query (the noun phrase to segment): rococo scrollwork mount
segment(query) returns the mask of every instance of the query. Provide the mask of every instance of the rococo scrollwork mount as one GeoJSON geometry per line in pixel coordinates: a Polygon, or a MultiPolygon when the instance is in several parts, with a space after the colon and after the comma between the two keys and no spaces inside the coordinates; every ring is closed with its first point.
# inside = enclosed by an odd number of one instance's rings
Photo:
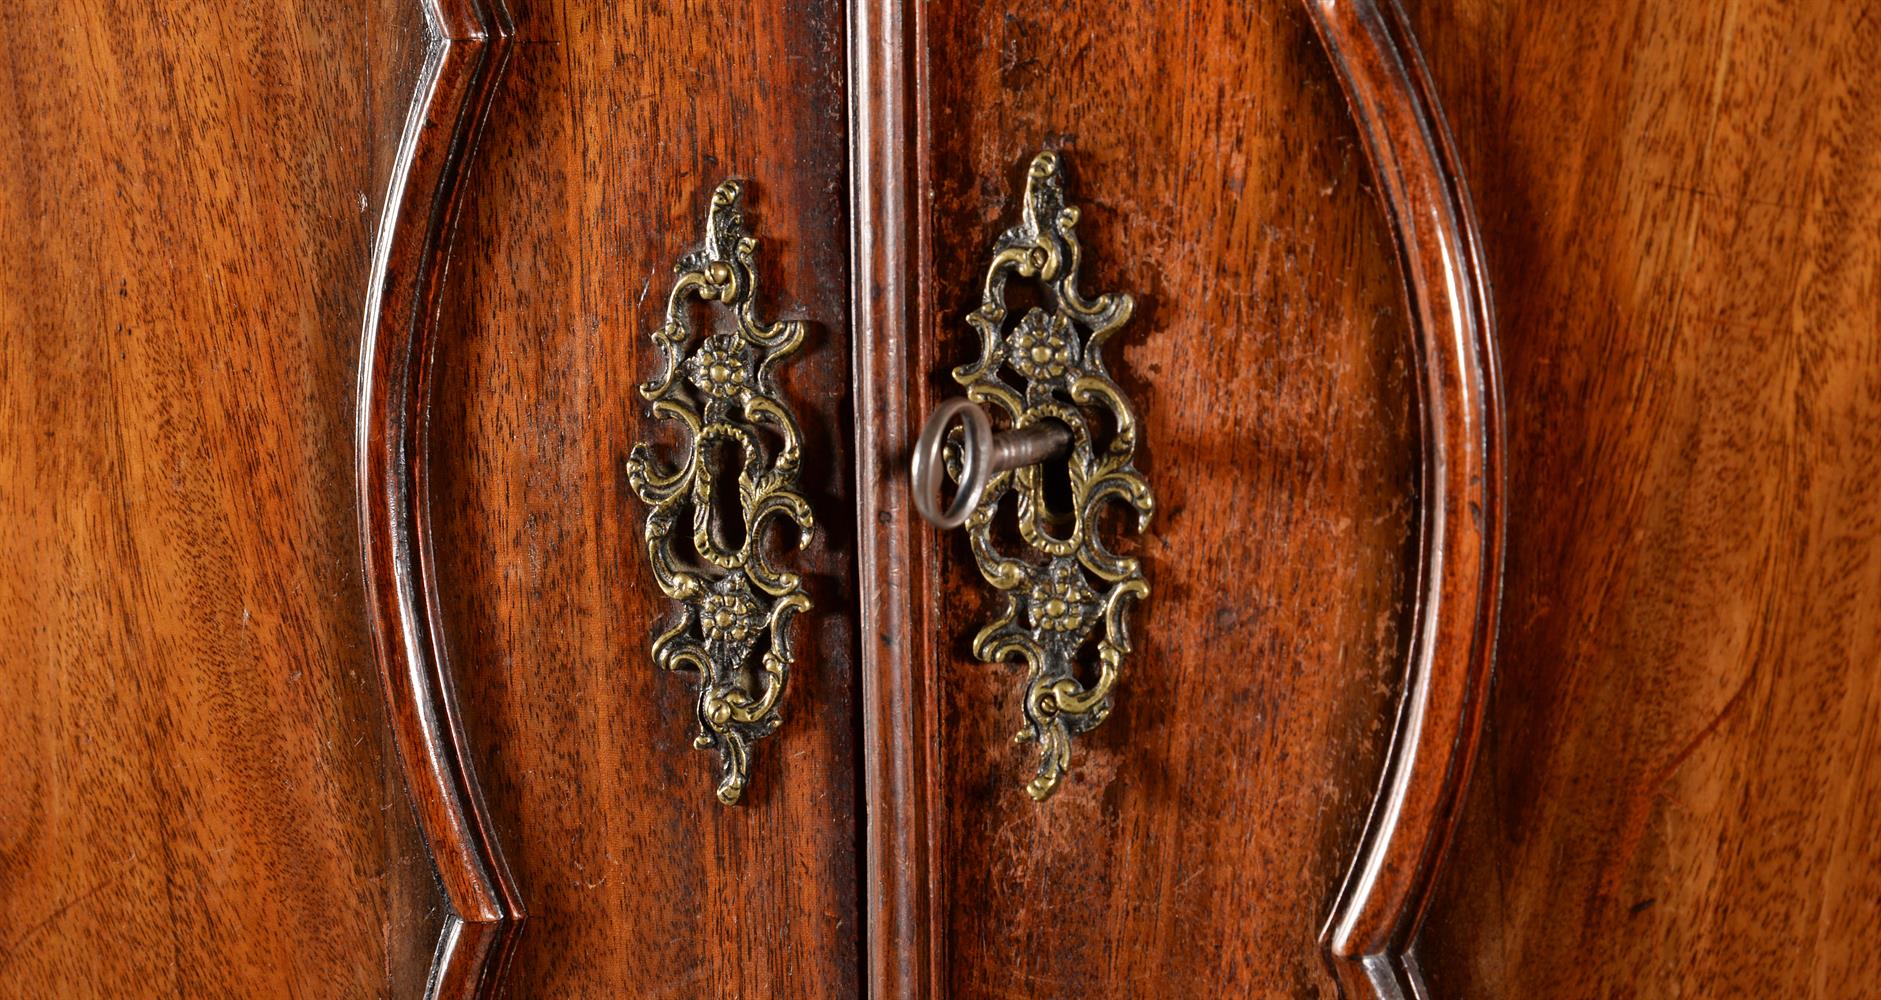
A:
{"type": "MultiPolygon", "coordinates": [[[[1125,657],[1131,650],[1127,612],[1150,592],[1139,559],[1110,551],[1098,534],[1098,516],[1107,503],[1120,502],[1133,511],[1136,531],[1144,531],[1155,508],[1150,486],[1134,464],[1139,427],[1131,405],[1107,370],[1101,348],[1132,316],[1135,302],[1124,292],[1086,298],[1077,287],[1082,250],[1074,232],[1080,211],[1066,204],[1059,154],[1049,151],[1035,155],[1028,171],[1021,220],[997,238],[983,284],[982,302],[966,319],[980,336],[980,357],[952,373],[970,402],[1003,416],[1013,435],[1047,427],[1069,433],[1063,456],[1069,480],[1069,510],[1051,511],[1042,464],[1035,462],[993,473],[965,524],[981,575],[1003,596],[1004,610],[973,640],[974,655],[989,663],[1019,658],[1028,666],[1022,708],[1026,725],[1014,738],[1039,745],[1036,772],[1026,787],[1032,798],[1044,800],[1057,789],[1070,764],[1073,736],[1088,732],[1108,718],[1125,657]],[[1051,309],[1032,307],[1008,330],[1007,283],[1014,277],[1038,282],[1051,309]],[[1000,551],[993,530],[1004,496],[1016,496],[1018,533],[1030,551],[1018,556],[1000,551]],[[1095,679],[1082,680],[1078,653],[1096,634],[1095,679]],[[1104,441],[1095,432],[1097,410],[1115,431],[1104,441]]],[[[950,452],[949,469],[957,480],[962,472],[958,447],[950,452]]]]}
{"type": "Polygon", "coordinates": [[[792,622],[812,607],[800,575],[773,564],[764,547],[765,535],[774,521],[795,524],[800,548],[810,544],[815,520],[799,485],[802,434],[795,418],[779,394],[773,374],[804,343],[805,325],[798,321],[762,322],[757,318],[756,240],[750,235],[741,208],[743,184],[728,179],[711,195],[704,245],[680,258],[662,322],[651,336],[663,359],[663,372],[639,389],[654,416],[680,425],[686,440],[676,465],[663,469],[649,443],[636,444],[625,464],[628,483],[648,509],[644,531],[649,563],[658,586],[677,606],[677,619],[652,641],[652,658],[660,668],[698,674],[696,748],[717,750],[721,761],[716,797],[728,805],[738,801],[749,781],[751,745],[780,728],[782,704],[793,659],[792,622]],[[698,336],[687,314],[692,301],[720,304],[732,313],[734,330],[698,336]],[[740,523],[735,534],[714,520],[718,492],[736,485],[740,523]],[[738,455],[736,484],[720,482],[716,451],[729,448],[738,455]]]}

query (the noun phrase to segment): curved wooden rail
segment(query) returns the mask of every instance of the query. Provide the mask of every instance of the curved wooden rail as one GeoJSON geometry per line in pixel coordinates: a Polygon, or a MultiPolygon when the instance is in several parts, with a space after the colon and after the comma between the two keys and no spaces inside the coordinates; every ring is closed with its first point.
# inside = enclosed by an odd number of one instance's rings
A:
{"type": "Polygon", "coordinates": [[[389,177],[371,262],[357,388],[356,471],[367,600],[374,643],[401,768],[449,910],[434,951],[425,997],[466,998],[488,995],[498,985],[524,911],[486,815],[457,709],[439,611],[428,512],[427,438],[431,366],[438,307],[465,172],[507,56],[514,25],[500,0],[421,0],[425,53],[389,177]]]}
{"type": "Polygon", "coordinates": [[[1400,708],[1383,776],[1360,844],[1320,939],[1344,993],[1390,998],[1427,996],[1411,947],[1466,788],[1492,667],[1500,591],[1503,523],[1502,414],[1493,317],[1477,226],[1450,137],[1424,65],[1396,0],[1304,0],[1355,116],[1396,241],[1417,349],[1423,459],[1423,488],[1416,605],[1400,708]]]}

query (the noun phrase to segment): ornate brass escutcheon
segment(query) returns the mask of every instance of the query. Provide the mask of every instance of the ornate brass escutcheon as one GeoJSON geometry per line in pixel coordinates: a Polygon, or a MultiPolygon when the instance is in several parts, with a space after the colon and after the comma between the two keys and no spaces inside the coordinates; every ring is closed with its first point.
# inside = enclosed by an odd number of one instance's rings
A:
{"type": "Polygon", "coordinates": [[[1098,514],[1111,501],[1133,509],[1138,532],[1145,529],[1155,507],[1147,481],[1134,465],[1138,428],[1133,409],[1105,368],[1101,347],[1132,316],[1133,300],[1123,292],[1086,299],[1076,288],[1081,250],[1074,232],[1079,210],[1066,204],[1058,154],[1038,153],[1029,169],[1021,220],[998,237],[984,281],[982,303],[966,320],[981,336],[980,358],[952,372],[966,396],[937,408],[915,449],[913,477],[918,509],[942,528],[965,524],[981,575],[1004,596],[1004,612],[975,636],[973,653],[988,664],[1019,657],[1028,666],[1023,705],[1025,725],[1015,739],[1039,744],[1037,770],[1026,791],[1040,801],[1055,792],[1070,763],[1072,737],[1097,727],[1110,713],[1124,658],[1130,651],[1127,612],[1149,593],[1139,560],[1111,552],[1097,536],[1098,514]],[[992,530],[1006,495],[1016,495],[1017,530],[1028,551],[1014,555],[998,550],[992,530]],[[1007,282],[1015,277],[1038,282],[1047,308],[1033,308],[1008,325],[1007,282]],[[1069,511],[1055,515],[1048,508],[1042,461],[1065,462],[1069,481],[1069,511]],[[954,502],[944,511],[938,501],[941,468],[959,485],[954,502]],[[1096,635],[1094,671],[1079,664],[1079,650],[1096,635]],[[997,414],[1010,429],[995,435],[987,411],[997,414]],[[948,425],[957,414],[964,426],[949,433],[948,425]],[[1115,429],[1105,440],[1098,439],[1105,422],[1115,429]]]}
{"type": "Polygon", "coordinates": [[[774,371],[803,343],[806,330],[802,322],[761,323],[756,317],[756,240],[749,234],[741,209],[742,184],[728,179],[710,197],[704,246],[680,258],[662,323],[651,335],[664,360],[663,373],[639,389],[655,416],[679,424],[688,440],[675,468],[661,468],[649,443],[636,443],[624,465],[629,483],[647,506],[645,537],[652,573],[664,594],[679,604],[678,619],[652,642],[652,658],[662,669],[695,671],[699,676],[696,747],[720,753],[719,801],[735,804],[748,782],[751,745],[781,726],[780,708],[793,658],[792,620],[812,607],[799,575],[770,564],[764,548],[765,533],[779,518],[797,525],[799,548],[807,546],[815,528],[812,511],[798,488],[802,432],[773,382],[774,371]],[[715,521],[716,495],[733,484],[718,481],[717,451],[731,448],[739,459],[736,486],[740,521],[736,535],[715,521]],[[718,304],[731,311],[735,330],[697,336],[687,313],[692,300],[718,304]],[[690,533],[675,535],[682,518],[690,518],[690,533]],[[690,542],[690,555],[674,545],[690,542]]]}

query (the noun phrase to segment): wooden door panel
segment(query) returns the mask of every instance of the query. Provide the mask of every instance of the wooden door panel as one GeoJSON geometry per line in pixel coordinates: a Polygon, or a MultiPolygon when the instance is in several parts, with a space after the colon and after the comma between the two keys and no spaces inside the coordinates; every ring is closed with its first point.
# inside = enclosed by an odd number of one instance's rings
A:
{"type": "MultiPolygon", "coordinates": [[[[518,6],[515,48],[470,180],[438,339],[431,437],[438,582],[467,734],[499,839],[529,914],[507,976],[511,995],[854,996],[860,934],[855,843],[859,822],[854,741],[853,510],[849,439],[844,99],[840,7],[829,3],[745,6],[561,2],[518,6]],[[746,179],[745,212],[760,243],[761,316],[808,320],[811,337],[777,377],[805,432],[803,486],[817,518],[811,547],[779,557],[807,574],[814,609],[800,618],[782,729],[754,745],[750,784],[734,807],[716,801],[717,758],[693,748],[695,679],[655,669],[648,645],[674,614],[648,569],[642,507],[622,467],[636,440],[672,441],[648,415],[637,388],[662,370],[653,342],[679,256],[701,243],[708,197],[726,177],[746,179]]],[[[723,321],[701,308],[699,323],[723,321]]]]}
{"type": "Polygon", "coordinates": [[[964,316],[976,303],[992,237],[1016,219],[1024,165],[1037,148],[1061,149],[1079,219],[1086,292],[1130,291],[1138,314],[1111,342],[1112,368],[1140,408],[1143,458],[1159,510],[1132,550],[1145,560],[1152,593],[1134,616],[1133,643],[1111,718],[1077,741],[1071,775],[1048,802],[1029,800],[1030,751],[1011,744],[1019,722],[1019,668],[976,663],[968,640],[996,612],[961,537],[941,541],[932,655],[936,901],[944,986],[957,996],[1333,995],[1318,942],[1379,782],[1416,604],[1422,461],[1416,409],[1418,369],[1391,229],[1378,205],[1344,95],[1301,7],[1290,4],[1167,6],[1144,4],[1075,5],[1051,12],[936,3],[926,13],[932,302],[923,320],[932,376],[976,354],[964,316]]]}
{"type": "Polygon", "coordinates": [[[1881,496],[1872,471],[1881,455],[1881,241],[1880,89],[1871,70],[1881,28],[1870,5],[1757,1],[1723,6],[1605,2],[1565,5],[1502,1],[1408,4],[1479,197],[1503,332],[1509,412],[1511,509],[1503,641],[1478,780],[1420,950],[1438,996],[1870,996],[1881,976],[1873,941],[1881,934],[1881,773],[1875,767],[1881,708],[1881,496]]]}
{"type": "Polygon", "coordinates": [[[381,9],[350,3],[231,7],[26,3],[0,10],[0,258],[0,642],[0,924],[0,996],[373,996],[423,977],[433,937],[387,929],[422,925],[432,904],[431,873],[390,757],[362,595],[350,449],[353,387],[373,213],[386,168],[367,89],[387,69],[381,9]]]}

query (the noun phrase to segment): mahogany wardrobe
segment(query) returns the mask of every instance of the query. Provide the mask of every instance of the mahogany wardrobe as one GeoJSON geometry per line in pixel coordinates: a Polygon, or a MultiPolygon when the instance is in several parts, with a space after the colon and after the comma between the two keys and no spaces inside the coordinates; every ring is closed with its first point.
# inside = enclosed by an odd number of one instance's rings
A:
{"type": "Polygon", "coordinates": [[[0,997],[576,998],[1881,997],[1881,73],[1881,9],[1860,0],[684,0],[15,0],[0,13],[0,997]]]}

